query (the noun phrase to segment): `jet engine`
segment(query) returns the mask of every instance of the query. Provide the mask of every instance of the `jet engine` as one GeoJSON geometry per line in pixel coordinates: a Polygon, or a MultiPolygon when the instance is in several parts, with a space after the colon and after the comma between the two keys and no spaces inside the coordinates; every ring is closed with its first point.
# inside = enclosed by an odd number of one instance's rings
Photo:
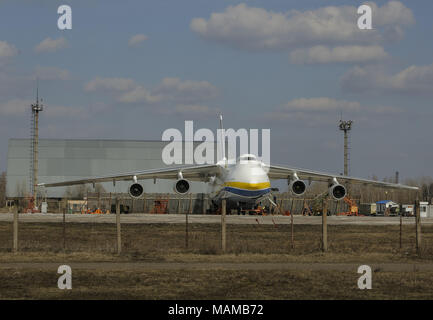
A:
{"type": "Polygon", "coordinates": [[[174,184],[174,191],[179,194],[187,194],[190,189],[190,183],[188,180],[182,179],[178,179],[174,184]]]}
{"type": "Polygon", "coordinates": [[[336,200],[342,200],[346,195],[346,188],[342,185],[338,183],[334,183],[330,186],[329,191],[329,195],[335,199],[336,200]]]}
{"type": "Polygon", "coordinates": [[[138,183],[133,183],[129,188],[129,190],[128,190],[131,197],[136,198],[138,198],[143,194],[144,190],[142,185],[138,183]]]}
{"type": "Polygon", "coordinates": [[[304,181],[297,179],[292,181],[291,181],[288,188],[291,193],[296,196],[300,196],[304,194],[306,190],[306,185],[304,181]]]}

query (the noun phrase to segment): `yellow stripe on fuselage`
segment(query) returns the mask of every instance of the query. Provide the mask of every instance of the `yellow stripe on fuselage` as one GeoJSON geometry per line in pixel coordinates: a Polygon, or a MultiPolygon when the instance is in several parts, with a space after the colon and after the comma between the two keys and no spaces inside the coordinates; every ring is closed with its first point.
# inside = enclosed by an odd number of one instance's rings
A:
{"type": "Polygon", "coordinates": [[[224,186],[247,190],[259,190],[266,189],[271,187],[270,182],[253,183],[241,182],[226,182],[224,185],[224,186]]]}

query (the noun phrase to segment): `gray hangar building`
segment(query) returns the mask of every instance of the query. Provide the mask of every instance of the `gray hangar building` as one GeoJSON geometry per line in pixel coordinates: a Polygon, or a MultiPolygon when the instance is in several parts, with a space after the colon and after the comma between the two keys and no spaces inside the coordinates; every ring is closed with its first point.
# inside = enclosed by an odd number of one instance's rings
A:
{"type": "MultiPolygon", "coordinates": [[[[118,140],[55,139],[39,139],[38,183],[45,183],[56,182],[124,173],[164,167],[168,167],[162,160],[162,150],[169,142],[163,141],[118,140]]],[[[30,139],[10,139],[8,147],[6,196],[9,198],[24,197],[30,189],[30,166],[31,156],[30,147],[31,143],[30,139]]],[[[173,193],[173,181],[169,180],[157,179],[155,185],[153,180],[143,180],[139,183],[143,185],[145,193],[173,193]]],[[[125,193],[132,182],[122,181],[113,186],[113,183],[101,183],[106,192],[116,192],[125,193]]],[[[67,187],[56,187],[54,188],[44,188],[43,193],[47,198],[63,198],[67,191],[67,187]]],[[[191,182],[191,193],[207,193],[207,184],[199,182],[191,182]]],[[[213,145],[215,155],[216,151],[214,142],[205,142],[213,145]]],[[[194,142],[195,147],[202,142],[194,142]]]]}

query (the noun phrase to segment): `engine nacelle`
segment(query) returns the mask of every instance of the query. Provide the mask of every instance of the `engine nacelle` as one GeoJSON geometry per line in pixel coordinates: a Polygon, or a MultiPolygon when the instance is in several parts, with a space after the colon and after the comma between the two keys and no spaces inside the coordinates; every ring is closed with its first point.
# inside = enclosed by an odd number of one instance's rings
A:
{"type": "Polygon", "coordinates": [[[178,179],[174,184],[174,191],[179,194],[187,194],[190,189],[190,183],[188,180],[182,179],[178,179]]]}
{"type": "Polygon", "coordinates": [[[143,194],[144,190],[142,185],[138,183],[134,183],[129,187],[128,191],[131,197],[135,198],[139,198],[143,194]]]}
{"type": "Polygon", "coordinates": [[[304,194],[307,188],[305,182],[301,180],[297,179],[292,181],[291,181],[288,188],[291,193],[296,196],[300,196],[304,194]]]}
{"type": "Polygon", "coordinates": [[[335,183],[331,185],[329,189],[329,194],[333,199],[338,200],[342,200],[346,195],[346,189],[343,185],[336,183],[335,183]]]}

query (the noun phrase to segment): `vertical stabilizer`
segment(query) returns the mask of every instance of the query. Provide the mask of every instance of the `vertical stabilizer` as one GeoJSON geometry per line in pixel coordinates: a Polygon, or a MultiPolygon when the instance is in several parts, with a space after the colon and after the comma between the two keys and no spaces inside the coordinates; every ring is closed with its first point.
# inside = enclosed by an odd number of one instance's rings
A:
{"type": "Polygon", "coordinates": [[[220,116],[220,125],[221,139],[221,143],[220,145],[221,149],[221,153],[223,161],[225,161],[225,165],[227,168],[227,160],[225,154],[225,137],[223,125],[223,117],[221,113],[220,116]]]}

